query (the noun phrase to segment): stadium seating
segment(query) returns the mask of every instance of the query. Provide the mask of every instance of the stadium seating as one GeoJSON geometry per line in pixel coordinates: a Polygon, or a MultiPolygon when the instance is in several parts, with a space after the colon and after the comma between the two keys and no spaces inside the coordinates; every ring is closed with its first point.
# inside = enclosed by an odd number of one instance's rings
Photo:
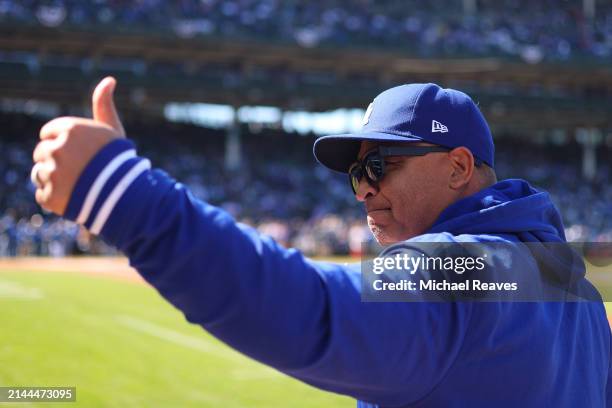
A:
{"type": "MultiPolygon", "coordinates": [[[[136,140],[140,153],[151,158],[154,166],[161,168],[188,186],[195,196],[226,209],[235,217],[274,237],[284,245],[297,247],[311,255],[358,254],[361,242],[371,240],[361,206],[353,197],[345,177],[331,172],[316,164],[310,153],[314,138],[270,129],[257,134],[245,126],[242,130],[244,159],[239,170],[225,170],[224,165],[224,131],[183,124],[140,120],[126,123],[127,133],[136,140]]],[[[0,139],[4,160],[0,161],[0,230],[0,256],[27,255],[60,255],[78,253],[114,253],[112,249],[92,238],[73,224],[41,212],[33,198],[33,187],[29,181],[29,170],[32,164],[30,154],[36,142],[37,132],[45,120],[21,114],[2,114],[0,120],[6,126],[0,139]]],[[[586,183],[580,175],[579,149],[572,145],[561,146],[517,144],[517,139],[499,138],[497,142],[497,157],[496,170],[500,178],[518,177],[526,179],[550,192],[563,215],[568,239],[575,241],[595,241],[610,242],[612,238],[612,170],[606,160],[601,160],[594,180],[586,183]]],[[[611,155],[609,147],[601,146],[598,152],[602,159],[611,155]]]]}
{"type": "Polygon", "coordinates": [[[526,61],[556,60],[563,61],[578,56],[609,58],[612,54],[612,8],[609,2],[596,2],[594,13],[586,13],[580,0],[559,2],[554,0],[541,1],[515,0],[467,2],[478,7],[466,7],[462,1],[419,1],[369,0],[301,1],[281,2],[273,0],[258,1],[244,0],[189,0],[170,2],[160,0],[138,1],[120,1],[102,0],[91,2],[60,0],[54,2],[3,0],[0,4],[0,21],[54,27],[85,27],[90,30],[148,31],[166,32],[183,37],[203,36],[293,43],[308,48],[323,46],[348,47],[352,46],[400,49],[422,56],[463,54],[482,55],[503,55],[520,58],[526,61]]]}

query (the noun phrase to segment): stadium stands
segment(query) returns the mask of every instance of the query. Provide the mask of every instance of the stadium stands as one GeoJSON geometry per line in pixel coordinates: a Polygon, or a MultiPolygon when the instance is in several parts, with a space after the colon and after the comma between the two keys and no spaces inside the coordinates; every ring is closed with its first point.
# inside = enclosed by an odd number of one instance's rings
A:
{"type": "MultiPolygon", "coordinates": [[[[244,159],[239,170],[225,170],[224,165],[224,132],[191,125],[140,120],[126,123],[128,134],[136,140],[141,154],[151,158],[155,166],[163,169],[188,186],[197,197],[223,207],[237,218],[274,237],[284,245],[298,247],[308,254],[322,255],[359,253],[361,243],[371,239],[361,206],[354,199],[344,176],[332,173],[316,164],[310,153],[313,137],[268,130],[256,134],[247,127],[242,128],[244,159]]],[[[55,255],[86,253],[114,253],[111,249],[70,223],[41,212],[34,202],[33,189],[28,177],[32,163],[30,155],[39,129],[45,120],[21,114],[2,114],[0,121],[6,125],[0,138],[0,147],[4,160],[0,161],[0,208],[5,210],[0,216],[0,256],[29,255],[55,255]]],[[[610,242],[612,238],[612,171],[609,161],[601,160],[594,181],[586,183],[580,175],[580,150],[573,145],[560,146],[527,144],[511,139],[498,139],[496,172],[500,178],[521,177],[548,190],[561,210],[568,238],[573,241],[593,241],[610,242]]],[[[600,146],[598,153],[602,158],[611,156],[610,147],[600,146]]]]}
{"type": "Polygon", "coordinates": [[[66,113],[82,115],[90,88],[102,75],[114,75],[119,81],[116,97],[130,136],[135,138],[143,155],[187,185],[197,197],[225,208],[229,212],[288,246],[295,246],[312,255],[359,253],[361,241],[371,240],[361,207],[352,197],[344,176],[332,174],[315,163],[310,153],[313,137],[285,133],[279,130],[241,128],[244,157],[238,170],[224,169],[225,131],[167,122],[160,118],[168,102],[210,102],[234,106],[269,105],[284,111],[305,110],[316,112],[339,108],[365,107],[380,90],[400,83],[432,81],[465,90],[477,100],[497,135],[497,167],[499,177],[523,177],[549,191],[563,214],[569,240],[610,242],[612,238],[611,114],[612,2],[599,0],[455,0],[451,1],[339,0],[314,1],[242,0],[97,0],[91,3],[72,0],[0,0],[0,120],[3,124],[0,145],[0,256],[26,254],[114,253],[111,249],[70,223],[43,212],[36,206],[28,176],[38,128],[50,117],[66,113]],[[582,129],[597,131],[606,141],[595,148],[599,161],[589,182],[581,176],[583,146],[576,145],[574,136],[582,129]],[[550,135],[557,131],[570,135],[555,146],[548,135],[544,144],[536,144],[538,132],[550,135]]]}
{"type": "Polygon", "coordinates": [[[551,0],[544,1],[514,0],[492,1],[434,1],[354,0],[316,1],[188,0],[169,2],[160,0],[134,1],[99,0],[94,2],[81,2],[72,0],[32,1],[1,0],[0,5],[0,22],[36,24],[48,27],[84,27],[88,29],[145,30],[170,33],[185,38],[204,36],[293,43],[308,48],[323,46],[391,48],[409,51],[420,56],[469,54],[474,55],[503,55],[520,58],[529,62],[548,60],[564,61],[576,56],[586,56],[605,59],[612,57],[612,8],[609,2],[595,1],[591,9],[586,9],[581,0],[559,1],[551,0]]]}

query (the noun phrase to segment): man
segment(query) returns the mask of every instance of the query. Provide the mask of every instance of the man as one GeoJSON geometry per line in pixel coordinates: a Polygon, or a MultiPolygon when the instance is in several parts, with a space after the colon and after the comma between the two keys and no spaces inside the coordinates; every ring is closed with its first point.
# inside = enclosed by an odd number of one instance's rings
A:
{"type": "MultiPolygon", "coordinates": [[[[114,78],[105,78],[93,94],[94,120],[79,118],[57,118],[41,128],[41,141],[34,152],[33,180],[37,183],[36,199],[43,207],[76,221],[123,251],[138,272],[192,321],[241,352],[311,385],[358,398],[358,406],[475,407],[605,406],[609,401],[610,332],[602,302],[412,302],[361,302],[361,273],[356,267],[310,261],[294,250],[287,250],[248,227],[236,223],[225,212],[193,198],[185,188],[137,156],[124,131],[113,104],[114,78]]],[[[368,109],[361,133],[320,138],[314,145],[316,159],[332,169],[348,173],[356,198],[366,205],[369,227],[381,244],[425,242],[501,242],[517,248],[525,243],[565,242],[561,219],[546,193],[536,191],[522,180],[495,181],[493,142],[485,119],[466,94],[432,84],[413,84],[393,88],[380,94],[368,109]]],[[[549,254],[542,245],[539,264],[527,257],[508,270],[523,279],[538,277],[540,264],[553,270],[556,281],[591,289],[581,268],[549,254]]],[[[495,263],[496,270],[504,270],[504,263],[495,263]]]]}

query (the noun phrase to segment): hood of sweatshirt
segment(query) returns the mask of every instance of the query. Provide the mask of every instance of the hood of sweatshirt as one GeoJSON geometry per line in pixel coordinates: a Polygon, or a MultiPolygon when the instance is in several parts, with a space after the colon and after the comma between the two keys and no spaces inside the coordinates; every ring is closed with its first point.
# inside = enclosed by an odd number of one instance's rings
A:
{"type": "Polygon", "coordinates": [[[560,214],[552,202],[549,194],[535,189],[524,180],[508,179],[497,183],[470,196],[456,202],[443,211],[428,233],[449,233],[456,235],[468,234],[473,235],[496,235],[512,241],[525,243],[538,264],[541,273],[559,285],[566,287],[573,287],[585,277],[585,267],[581,256],[567,244],[560,214]]]}
{"type": "Polygon", "coordinates": [[[560,214],[552,202],[548,193],[536,190],[525,181],[516,179],[509,179],[497,183],[470,196],[460,200],[445,209],[440,215],[430,230],[429,233],[449,232],[454,235],[467,234],[508,234],[516,236],[521,242],[565,242],[564,230],[560,214]]]}

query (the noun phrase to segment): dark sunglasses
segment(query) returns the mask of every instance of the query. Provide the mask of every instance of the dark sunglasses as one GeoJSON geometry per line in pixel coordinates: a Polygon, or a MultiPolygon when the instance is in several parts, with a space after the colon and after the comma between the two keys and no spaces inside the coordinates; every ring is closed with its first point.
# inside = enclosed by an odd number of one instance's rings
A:
{"type": "Polygon", "coordinates": [[[385,174],[385,162],[384,158],[390,156],[423,156],[430,153],[439,152],[447,152],[453,149],[440,146],[420,146],[390,147],[380,146],[366,154],[362,160],[358,160],[350,166],[348,174],[353,193],[356,194],[361,180],[364,176],[369,184],[378,189],[378,184],[385,174]]]}

